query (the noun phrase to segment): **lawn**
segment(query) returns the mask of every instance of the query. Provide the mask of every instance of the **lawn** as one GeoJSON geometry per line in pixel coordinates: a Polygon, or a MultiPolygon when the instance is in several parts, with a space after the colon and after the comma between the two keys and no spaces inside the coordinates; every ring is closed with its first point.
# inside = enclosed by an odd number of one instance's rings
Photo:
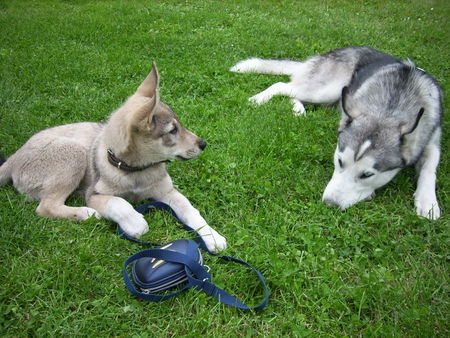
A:
{"type": "MultiPolygon", "coordinates": [[[[347,45],[368,45],[403,58],[410,58],[435,77],[447,93],[449,89],[450,5],[447,1],[265,1],[247,0],[221,1],[204,0],[182,1],[26,1],[0,0],[0,151],[8,157],[34,133],[49,126],[82,121],[103,121],[133,92],[147,74],[154,59],[161,74],[161,98],[175,109],[182,123],[209,142],[204,154],[191,162],[174,162],[168,167],[175,184],[229,242],[225,253],[248,261],[263,273],[271,291],[269,305],[260,312],[244,312],[221,304],[205,294],[191,290],[162,304],[138,301],[126,291],[120,274],[124,259],[143,248],[118,237],[111,221],[91,219],[82,223],[36,217],[37,202],[28,201],[9,185],[0,187],[0,336],[227,336],[449,336],[449,228],[450,200],[449,121],[445,116],[441,162],[438,171],[438,196],[443,217],[433,222],[416,216],[414,208],[415,170],[405,169],[370,202],[359,203],[344,212],[324,206],[320,197],[333,171],[332,155],[335,147],[339,113],[335,107],[307,107],[307,116],[294,117],[289,100],[281,96],[260,107],[249,104],[246,99],[284,77],[232,73],[227,70],[239,60],[251,57],[298,59],[347,45]]],[[[251,305],[259,303],[263,294],[256,279],[243,268],[207,255],[205,263],[211,267],[215,282],[251,305]]],[[[165,214],[147,214],[151,230],[144,238],[162,243],[186,236],[185,231],[165,214]]],[[[80,206],[84,201],[75,195],[67,203],[80,206]]],[[[448,110],[450,101],[445,96],[444,107],[448,110]]]]}

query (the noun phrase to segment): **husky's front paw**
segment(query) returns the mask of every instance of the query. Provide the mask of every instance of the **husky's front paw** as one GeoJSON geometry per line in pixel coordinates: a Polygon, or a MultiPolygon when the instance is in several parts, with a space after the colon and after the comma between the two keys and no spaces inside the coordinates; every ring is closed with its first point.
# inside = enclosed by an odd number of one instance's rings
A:
{"type": "Polygon", "coordinates": [[[200,231],[202,232],[201,236],[207,247],[210,252],[212,252],[216,253],[223,250],[227,247],[226,239],[218,233],[214,230],[214,229],[210,228],[206,231],[200,231]]]}
{"type": "Polygon", "coordinates": [[[416,198],[415,200],[415,204],[417,212],[418,215],[427,218],[431,220],[435,220],[439,218],[440,216],[440,209],[438,203],[436,199],[429,199],[425,197],[426,198],[416,198]]]}
{"type": "Polygon", "coordinates": [[[251,58],[253,59],[244,60],[237,63],[237,64],[230,68],[230,71],[234,72],[243,73],[250,72],[256,69],[256,65],[258,64],[260,59],[256,58],[251,58]]]}

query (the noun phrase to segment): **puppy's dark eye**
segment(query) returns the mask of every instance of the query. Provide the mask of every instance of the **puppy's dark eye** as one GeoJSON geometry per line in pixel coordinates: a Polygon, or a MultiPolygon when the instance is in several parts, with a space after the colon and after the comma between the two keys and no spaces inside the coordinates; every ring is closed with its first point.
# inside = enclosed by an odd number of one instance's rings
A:
{"type": "Polygon", "coordinates": [[[176,135],[178,131],[178,128],[175,126],[169,133],[173,135],[176,135]]]}
{"type": "Polygon", "coordinates": [[[338,159],[338,161],[340,168],[343,168],[343,164],[341,159],[338,159]]]}
{"type": "Polygon", "coordinates": [[[361,174],[359,178],[361,179],[365,179],[370,177],[374,175],[374,173],[368,172],[363,172],[365,173],[361,174]]]}

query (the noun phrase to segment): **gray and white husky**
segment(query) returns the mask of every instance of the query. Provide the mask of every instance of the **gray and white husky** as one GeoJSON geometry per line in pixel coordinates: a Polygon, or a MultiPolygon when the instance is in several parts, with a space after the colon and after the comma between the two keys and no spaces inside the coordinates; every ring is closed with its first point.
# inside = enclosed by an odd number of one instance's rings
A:
{"type": "Polygon", "coordinates": [[[432,219],[438,219],[440,212],[435,192],[436,170],[440,156],[441,119],[442,111],[442,92],[437,82],[431,77],[409,60],[402,60],[368,47],[349,47],[334,50],[325,54],[313,56],[302,62],[284,60],[266,60],[255,58],[242,61],[229,69],[234,72],[253,72],[267,74],[288,75],[291,79],[289,83],[278,82],[248,100],[257,104],[266,103],[273,95],[283,95],[291,97],[295,114],[305,114],[303,103],[322,104],[332,104],[340,101],[341,115],[337,145],[334,156],[335,171],[323,194],[324,203],[344,209],[360,201],[371,197],[375,190],[389,182],[402,168],[414,165],[418,173],[417,188],[414,195],[417,214],[432,219]]]}
{"type": "Polygon", "coordinates": [[[150,73],[130,98],[116,111],[112,114],[106,124],[85,122],[58,126],[41,131],[33,136],[0,167],[0,185],[11,181],[16,189],[30,198],[41,200],[36,210],[38,215],[53,218],[65,218],[83,221],[91,216],[102,217],[118,223],[125,232],[135,238],[148,232],[148,225],[142,214],[138,213],[127,200],[134,201],[152,199],[164,202],[171,206],[183,222],[198,232],[204,240],[209,250],[214,251],[223,250],[226,246],[225,238],[211,228],[200,214],[181,193],[174,188],[172,181],[166,170],[166,161],[174,159],[189,160],[199,155],[207,143],[183,127],[175,114],[168,105],[160,101],[158,85],[159,77],[155,63],[150,73]],[[71,207],[65,205],[65,200],[77,189],[85,195],[87,207],[71,207]]]}

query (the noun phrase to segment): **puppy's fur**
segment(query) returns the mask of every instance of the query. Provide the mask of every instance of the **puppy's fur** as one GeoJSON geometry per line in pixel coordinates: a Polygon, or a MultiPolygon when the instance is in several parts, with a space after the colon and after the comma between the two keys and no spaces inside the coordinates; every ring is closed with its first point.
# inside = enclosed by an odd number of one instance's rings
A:
{"type": "Polygon", "coordinates": [[[129,236],[138,237],[149,231],[147,223],[141,214],[136,211],[127,200],[134,201],[152,199],[168,203],[183,221],[202,236],[209,250],[214,251],[223,250],[226,246],[225,238],[211,228],[200,214],[181,193],[174,188],[171,179],[166,170],[166,161],[174,159],[189,160],[199,155],[206,145],[204,141],[183,127],[175,114],[168,105],[160,101],[158,85],[159,78],[155,63],[152,70],[133,95],[116,111],[112,114],[106,124],[85,122],[59,126],[41,131],[32,137],[0,167],[0,184],[4,184],[11,180],[15,188],[21,193],[40,202],[36,210],[38,215],[53,218],[67,218],[82,221],[93,215],[116,222],[129,236]],[[65,199],[77,189],[85,195],[87,207],[70,207],[65,205],[65,199]]]}
{"type": "Polygon", "coordinates": [[[235,72],[254,72],[268,74],[288,75],[291,79],[289,83],[278,82],[248,100],[258,104],[266,103],[273,95],[286,95],[292,99],[294,113],[305,114],[304,102],[316,104],[331,104],[339,102],[342,114],[339,130],[338,143],[334,156],[335,168],[334,173],[323,194],[323,200],[326,204],[336,206],[344,209],[371,196],[376,189],[386,184],[404,167],[415,165],[418,175],[417,189],[414,195],[417,214],[432,219],[439,218],[440,212],[435,192],[436,170],[440,156],[441,117],[442,111],[442,91],[435,80],[408,60],[402,60],[368,47],[346,47],[321,55],[312,56],[304,62],[255,59],[242,60],[230,69],[235,72]]]}

